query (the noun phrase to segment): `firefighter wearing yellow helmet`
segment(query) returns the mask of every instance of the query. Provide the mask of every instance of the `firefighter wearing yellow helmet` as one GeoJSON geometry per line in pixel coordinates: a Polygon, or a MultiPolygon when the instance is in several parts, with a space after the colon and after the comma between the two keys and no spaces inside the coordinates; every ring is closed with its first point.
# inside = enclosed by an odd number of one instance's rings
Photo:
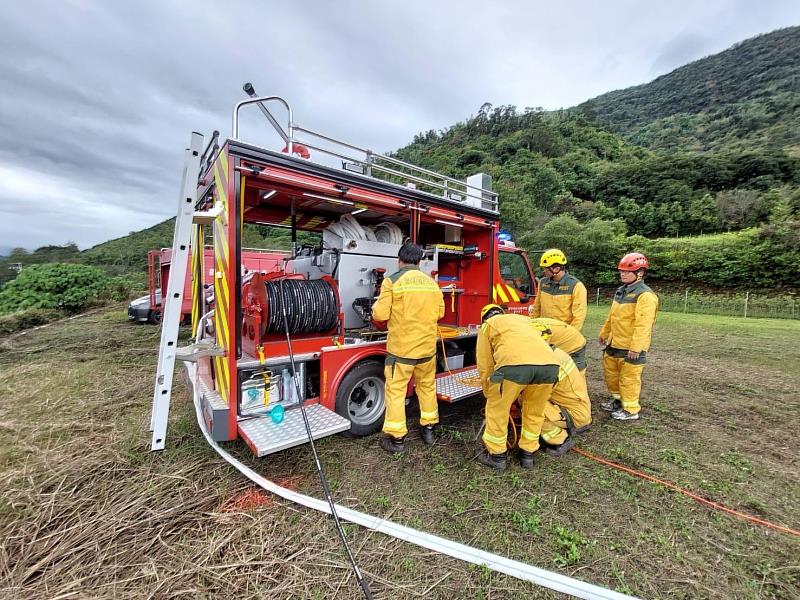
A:
{"type": "Polygon", "coordinates": [[[435,386],[437,323],[445,314],[445,306],[442,292],[435,281],[419,270],[419,263],[423,255],[422,249],[414,244],[409,243],[402,246],[398,255],[399,270],[383,280],[380,294],[372,309],[373,320],[388,324],[387,351],[384,373],[385,377],[385,397],[386,409],[383,427],[384,436],[380,441],[381,448],[391,453],[405,453],[404,439],[407,433],[405,406],[406,393],[409,380],[414,377],[416,393],[420,407],[420,424],[422,428],[422,439],[427,444],[434,444],[434,426],[439,422],[438,405],[435,386]]]}
{"type": "Polygon", "coordinates": [[[617,290],[608,316],[599,334],[599,343],[604,350],[603,361],[605,380],[612,399],[600,404],[603,409],[612,413],[612,418],[619,420],[639,420],[640,406],[641,378],[651,340],[652,331],[659,305],[658,296],[643,282],[650,261],[641,253],[631,253],[624,256],[617,266],[622,285],[617,290]]]}
{"type": "Polygon", "coordinates": [[[519,461],[524,468],[533,468],[533,455],[539,448],[539,438],[544,418],[544,409],[554,384],[558,381],[559,363],[553,351],[532,326],[529,318],[516,314],[505,314],[499,305],[487,305],[481,312],[483,321],[478,334],[476,352],[478,373],[486,400],[486,426],[482,438],[486,450],[478,457],[481,463],[496,470],[505,470],[507,463],[507,442],[509,413],[513,403],[519,398],[522,404],[522,428],[519,444],[519,461]]]}
{"type": "Polygon", "coordinates": [[[542,317],[558,319],[574,327],[580,331],[586,318],[587,308],[587,292],[584,284],[566,270],[567,258],[561,250],[553,248],[545,251],[541,256],[539,265],[543,269],[544,275],[539,281],[539,291],[529,312],[530,316],[534,318],[542,317]]]}
{"type": "Polygon", "coordinates": [[[581,372],[585,372],[587,367],[585,354],[586,350],[586,338],[574,327],[556,319],[540,317],[530,320],[535,328],[541,332],[545,341],[569,354],[581,372]]]}

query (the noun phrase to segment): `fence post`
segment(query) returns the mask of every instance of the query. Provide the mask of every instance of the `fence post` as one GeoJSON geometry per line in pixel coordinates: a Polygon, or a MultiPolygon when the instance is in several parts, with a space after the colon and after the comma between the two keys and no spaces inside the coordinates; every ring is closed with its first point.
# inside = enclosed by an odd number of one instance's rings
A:
{"type": "Polygon", "coordinates": [[[746,293],[744,305],[744,318],[747,318],[748,311],[749,297],[750,292],[748,290],[746,293]]]}
{"type": "Polygon", "coordinates": [[[688,293],[689,289],[688,287],[685,291],[684,300],[684,311],[682,312],[686,313],[687,312],[688,304],[688,293]]]}
{"type": "Polygon", "coordinates": [[[596,306],[599,306],[600,292],[600,288],[598,287],[596,291],[596,306]]]}

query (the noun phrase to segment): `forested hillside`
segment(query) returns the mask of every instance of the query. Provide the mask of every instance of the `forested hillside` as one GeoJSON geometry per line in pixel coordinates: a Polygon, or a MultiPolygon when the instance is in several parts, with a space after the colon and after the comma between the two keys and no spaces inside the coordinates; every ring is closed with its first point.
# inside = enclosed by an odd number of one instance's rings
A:
{"type": "Polygon", "coordinates": [[[797,75],[800,62],[800,26],[779,30],[744,41],[723,52],[685,65],[647,84],[610,92],[585,102],[577,107],[583,114],[638,144],[657,150],[783,149],[794,155],[800,155],[800,80],[797,75]]]}
{"type": "MultiPolygon", "coordinates": [[[[429,131],[416,135],[412,143],[393,153],[404,160],[461,178],[480,171],[491,175],[500,198],[503,223],[530,252],[552,245],[564,246],[572,258],[573,268],[592,283],[611,283],[615,257],[628,250],[646,250],[654,255],[653,275],[671,281],[687,281],[724,287],[751,284],[797,287],[800,280],[800,115],[800,26],[749,39],[722,53],[693,62],[647,84],[605,94],[572,109],[554,112],[484,104],[477,114],[442,131],[429,131]]],[[[55,250],[61,259],[103,266],[113,274],[145,270],[147,250],[171,245],[173,219],[79,253],[75,247],[47,247],[30,254],[20,251],[4,262],[46,263],[55,250]]],[[[243,246],[287,248],[289,232],[248,225],[243,246]]],[[[0,276],[0,283],[16,274],[6,268],[0,276]]]]}

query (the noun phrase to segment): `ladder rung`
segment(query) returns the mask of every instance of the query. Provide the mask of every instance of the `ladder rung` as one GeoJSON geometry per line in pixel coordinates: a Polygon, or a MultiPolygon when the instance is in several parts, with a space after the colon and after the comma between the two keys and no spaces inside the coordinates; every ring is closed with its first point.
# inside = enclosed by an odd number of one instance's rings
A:
{"type": "Polygon", "coordinates": [[[212,209],[205,211],[194,211],[192,220],[194,224],[205,225],[210,225],[218,217],[222,214],[223,208],[223,203],[217,202],[212,209]]]}

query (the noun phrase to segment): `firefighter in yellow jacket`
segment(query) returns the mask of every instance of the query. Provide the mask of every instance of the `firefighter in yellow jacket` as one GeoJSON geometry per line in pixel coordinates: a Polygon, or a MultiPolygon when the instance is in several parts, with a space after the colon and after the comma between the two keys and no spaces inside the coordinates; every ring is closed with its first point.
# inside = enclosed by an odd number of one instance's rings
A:
{"type": "Polygon", "coordinates": [[[529,312],[530,316],[534,318],[542,317],[558,319],[574,327],[580,332],[586,317],[587,311],[587,292],[583,283],[566,271],[567,258],[560,249],[548,249],[542,255],[539,263],[544,272],[544,277],[539,280],[539,291],[529,312]]]}
{"type": "Polygon", "coordinates": [[[373,320],[388,323],[387,354],[384,371],[386,408],[383,431],[386,435],[380,441],[381,448],[391,453],[405,453],[404,439],[407,433],[405,406],[406,391],[410,378],[414,376],[416,392],[420,407],[420,424],[422,428],[422,439],[427,444],[434,444],[434,426],[439,423],[438,405],[435,386],[437,323],[445,314],[445,306],[442,292],[434,280],[419,270],[419,264],[424,252],[418,245],[407,243],[401,247],[398,257],[399,270],[383,280],[380,294],[372,309],[373,320]]]}
{"type": "Polygon", "coordinates": [[[539,438],[544,416],[544,410],[554,384],[558,381],[559,363],[553,351],[531,324],[530,319],[523,315],[505,314],[501,307],[491,304],[484,307],[481,312],[482,324],[478,334],[476,352],[478,373],[486,400],[486,426],[482,438],[486,449],[479,457],[480,463],[497,470],[505,470],[507,463],[507,440],[509,415],[512,404],[519,398],[522,404],[522,429],[519,442],[519,460],[523,468],[533,468],[533,455],[539,448],[539,438]]]}
{"type": "Polygon", "coordinates": [[[560,364],[559,381],[554,386],[550,397],[545,407],[543,424],[540,433],[544,451],[552,456],[563,456],[573,447],[575,435],[585,432],[592,425],[591,404],[585,377],[568,354],[559,348],[555,348],[554,353],[560,364]]]}
{"type": "Polygon", "coordinates": [[[621,420],[639,420],[640,407],[641,377],[651,340],[652,331],[659,305],[658,297],[644,282],[644,277],[649,266],[649,260],[641,253],[631,253],[624,256],[617,265],[622,285],[617,289],[610,312],[600,332],[599,343],[604,350],[603,363],[605,379],[613,400],[601,403],[603,409],[611,412],[612,419],[621,420]]]}
{"type": "Polygon", "coordinates": [[[572,359],[581,372],[585,373],[587,366],[585,353],[586,351],[586,338],[574,327],[556,319],[546,318],[540,318],[532,319],[533,325],[540,331],[547,342],[569,354],[572,359]]]}

